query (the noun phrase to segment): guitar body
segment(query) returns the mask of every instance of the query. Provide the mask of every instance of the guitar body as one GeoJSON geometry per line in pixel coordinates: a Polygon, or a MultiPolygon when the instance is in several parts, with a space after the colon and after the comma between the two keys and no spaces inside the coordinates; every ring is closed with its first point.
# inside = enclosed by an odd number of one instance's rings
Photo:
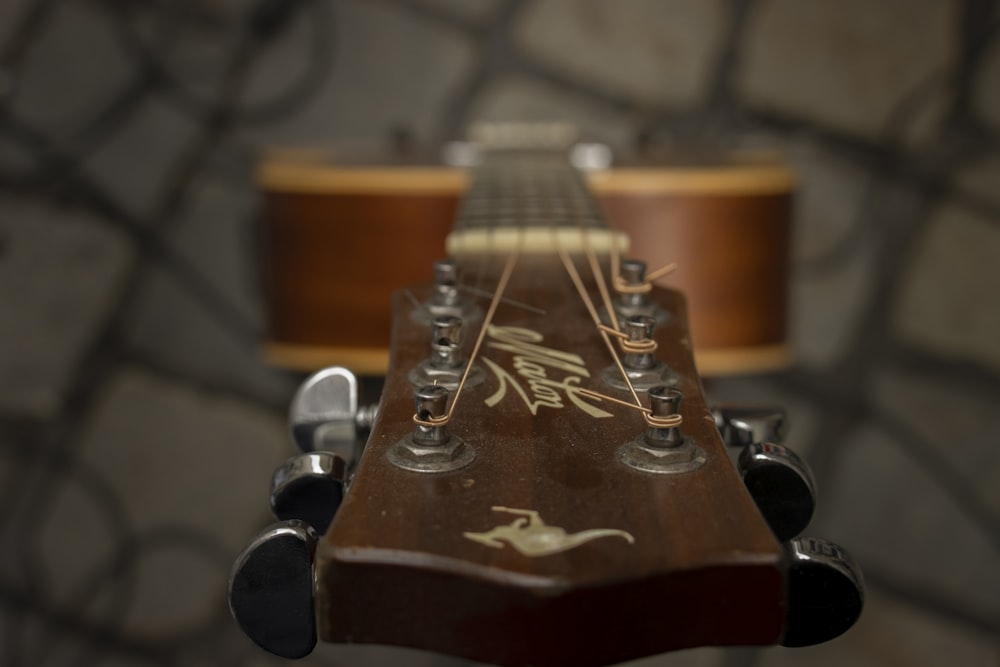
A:
{"type": "MultiPolygon", "coordinates": [[[[701,393],[687,341],[683,298],[674,291],[656,290],[655,302],[672,317],[656,333],[663,360],[679,376],[685,436],[705,450],[708,462],[696,471],[675,475],[640,472],[616,461],[617,450],[643,434],[645,426],[640,413],[573,393],[575,387],[596,385],[610,357],[591,327],[565,325],[580,321],[583,307],[565,270],[553,257],[521,257],[504,296],[546,311],[542,314],[502,303],[480,354],[488,378],[465,392],[448,430],[476,449],[476,460],[453,474],[421,475],[386,464],[390,449],[412,431],[413,402],[407,372],[426,357],[427,329],[413,325],[414,302],[399,293],[394,302],[393,356],[378,424],[370,437],[350,492],[317,552],[319,637],[325,641],[396,644],[452,653],[487,663],[505,665],[602,665],[693,646],[772,644],[780,639],[785,620],[785,557],[732,467],[701,393]],[[488,546],[467,536],[510,525],[518,516],[493,507],[535,511],[544,523],[574,534],[596,529],[623,531],[591,540],[560,553],[528,556],[507,543],[488,546]],[[572,373],[556,362],[567,354],[583,360],[572,373]],[[530,388],[542,371],[552,392],[530,388]]],[[[500,262],[493,261],[485,282],[496,283],[500,262]]],[[[418,303],[430,297],[430,290],[415,290],[418,303]]],[[[608,390],[625,401],[628,391],[608,390]]]]}
{"type": "MultiPolygon", "coordinates": [[[[364,374],[383,375],[388,365],[391,293],[399,286],[430,281],[432,261],[439,259],[461,196],[469,182],[466,170],[431,166],[338,165],[316,160],[276,157],[264,162],[258,174],[264,197],[263,259],[268,312],[268,358],[278,365],[306,370],[339,363],[364,374]]],[[[732,161],[703,166],[632,165],[589,174],[591,188],[612,222],[632,238],[631,256],[646,261],[652,269],[677,261],[677,271],[659,280],[660,285],[674,287],[688,296],[691,328],[699,370],[705,375],[766,370],[782,367],[790,361],[786,341],[788,259],[793,178],[787,168],[773,162],[732,161]]]]}

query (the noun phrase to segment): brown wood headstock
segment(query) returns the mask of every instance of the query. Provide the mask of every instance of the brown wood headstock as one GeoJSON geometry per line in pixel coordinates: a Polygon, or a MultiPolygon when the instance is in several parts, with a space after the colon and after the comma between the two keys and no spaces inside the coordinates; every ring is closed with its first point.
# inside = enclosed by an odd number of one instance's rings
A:
{"type": "MultiPolygon", "coordinates": [[[[607,664],[645,655],[700,645],[769,644],[780,639],[784,621],[784,555],[733,469],[703,397],[691,356],[683,300],[679,293],[657,289],[650,296],[663,321],[655,327],[656,356],[664,365],[664,382],[682,392],[680,434],[700,451],[705,463],[688,472],[648,472],[622,463],[620,452],[648,431],[642,412],[581,393],[587,388],[629,404],[632,394],[603,380],[620,373],[568,270],[554,253],[518,256],[474,363],[481,382],[463,389],[446,430],[475,453],[475,460],[451,472],[414,472],[392,463],[393,453],[414,434],[414,386],[409,377],[431,354],[425,304],[434,302],[433,287],[399,293],[395,299],[391,365],[378,418],[343,506],[317,552],[319,633],[326,641],[401,644],[502,664],[607,664]]],[[[467,274],[483,285],[497,284],[505,257],[463,258],[467,274]]],[[[575,253],[569,260],[584,283],[588,299],[601,309],[601,297],[586,257],[575,253]]],[[[461,357],[471,357],[474,336],[464,337],[461,357]]],[[[474,333],[483,320],[466,324],[474,333]]]]}
{"type": "MultiPolygon", "coordinates": [[[[802,521],[786,534],[746,490],[762,482],[812,491],[808,475],[779,445],[764,443],[741,462],[742,481],[732,465],[694,365],[684,299],[678,292],[653,287],[642,263],[620,260],[624,235],[606,228],[580,177],[562,159],[530,153],[500,154],[478,170],[448,245],[452,261],[438,263],[436,284],[401,290],[394,298],[390,367],[368,442],[351,478],[343,462],[350,454],[307,451],[344,441],[338,433],[353,425],[357,397],[339,370],[322,376],[293,403],[307,453],[278,470],[271,502],[279,519],[308,518],[284,507],[281,500],[296,484],[312,510],[320,488],[336,515],[309,521],[325,533],[318,543],[310,527],[295,521],[269,529],[238,559],[229,591],[234,614],[255,642],[289,658],[311,651],[317,633],[325,642],[403,645],[504,665],[600,665],[702,645],[805,644],[832,638],[850,626],[861,607],[860,580],[837,546],[820,541],[777,543],[798,534],[802,521]],[[829,610],[812,602],[835,588],[846,603],[829,610]],[[792,607],[806,608],[801,622],[789,617],[792,607]]],[[[751,427],[748,443],[761,444],[751,427]]]]}

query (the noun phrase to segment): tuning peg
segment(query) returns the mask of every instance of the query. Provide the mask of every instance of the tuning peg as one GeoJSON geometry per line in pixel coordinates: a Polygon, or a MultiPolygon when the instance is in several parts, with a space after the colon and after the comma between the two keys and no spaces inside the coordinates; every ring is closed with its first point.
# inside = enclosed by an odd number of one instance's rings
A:
{"type": "Polygon", "coordinates": [[[285,658],[300,658],[310,654],[316,643],[316,623],[314,611],[313,567],[317,536],[311,527],[300,521],[293,520],[272,525],[259,534],[240,555],[234,564],[229,583],[229,601],[231,613],[247,636],[264,650],[285,658]]]}
{"type": "Polygon", "coordinates": [[[449,432],[446,426],[446,410],[449,391],[441,385],[426,385],[414,390],[415,424],[412,432],[394,445],[388,452],[389,461],[397,467],[415,472],[436,473],[453,471],[469,465],[476,457],[476,451],[456,435],[449,432]]]}
{"type": "Polygon", "coordinates": [[[764,442],[779,443],[784,440],[786,413],[782,408],[758,406],[718,406],[712,410],[716,425],[727,445],[735,447],[743,447],[750,444],[764,442]]]}
{"type": "Polygon", "coordinates": [[[656,319],[647,315],[636,315],[625,318],[622,338],[619,342],[624,352],[621,357],[621,366],[613,364],[605,368],[602,374],[603,381],[616,389],[648,390],[659,385],[671,384],[675,379],[669,368],[657,359],[654,353],[657,347],[653,337],[656,319]],[[628,376],[627,380],[622,377],[622,370],[628,376]]]}
{"type": "Polygon", "coordinates": [[[744,483],[771,529],[779,541],[783,542],[801,533],[809,523],[815,507],[815,487],[810,470],[805,462],[791,450],[783,446],[771,443],[756,443],[747,446],[740,454],[737,464],[744,483]]]}
{"type": "Polygon", "coordinates": [[[299,519],[307,523],[319,534],[325,534],[341,503],[347,484],[347,463],[339,456],[329,451],[304,453],[290,458],[276,470],[272,479],[270,501],[273,514],[279,520],[299,519]]]}
{"type": "Polygon", "coordinates": [[[293,397],[289,412],[289,418],[293,439],[302,452],[331,451],[350,464],[354,461],[358,428],[370,427],[373,409],[366,408],[358,412],[358,382],[353,373],[343,367],[329,367],[315,373],[306,379],[293,397]]]}
{"type": "Polygon", "coordinates": [[[846,550],[831,542],[816,538],[807,537],[792,540],[785,546],[789,560],[786,632],[781,644],[788,647],[810,646],[835,638],[851,627],[860,616],[864,603],[864,587],[860,569],[846,550]]]}

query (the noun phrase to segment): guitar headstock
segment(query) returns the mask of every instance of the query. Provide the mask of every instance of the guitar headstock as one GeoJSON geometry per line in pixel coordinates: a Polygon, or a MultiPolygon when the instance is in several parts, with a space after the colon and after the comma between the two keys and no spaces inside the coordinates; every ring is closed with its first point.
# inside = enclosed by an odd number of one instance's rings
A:
{"type": "MultiPolygon", "coordinates": [[[[620,373],[565,268],[550,256],[519,258],[473,362],[484,372],[479,385],[465,386],[445,427],[415,426],[413,370],[432,357],[430,329],[420,311],[433,301],[433,289],[415,289],[397,295],[391,366],[376,423],[343,506],[317,551],[319,635],[325,640],[409,645],[502,664],[544,663],[607,664],[649,654],[708,644],[770,644],[780,640],[784,625],[784,555],[734,471],[705,400],[691,358],[682,297],[659,289],[653,293],[655,360],[636,389],[645,408],[649,386],[666,386],[682,395],[679,427],[651,427],[641,411],[610,401],[632,402],[631,391],[606,380],[620,373]],[[412,450],[446,449],[462,448],[421,472],[399,461],[412,450]],[[439,446],[421,443],[421,430],[447,433],[439,446]],[[647,442],[649,432],[676,435],[678,445],[647,442]]],[[[467,335],[457,356],[469,360],[476,340],[467,335]]],[[[581,275],[587,262],[578,255],[570,259],[581,275]]],[[[589,296],[600,302],[592,279],[587,280],[589,296]]]]}
{"type": "MultiPolygon", "coordinates": [[[[611,230],[547,227],[497,231],[470,227],[450,244],[455,264],[439,267],[437,284],[404,289],[395,295],[390,369],[370,435],[328,532],[317,540],[301,532],[282,538],[296,553],[315,548],[315,626],[324,642],[406,645],[498,664],[610,664],[642,656],[704,645],[802,644],[825,640],[847,629],[860,609],[860,581],[849,560],[824,542],[778,544],[772,515],[760,512],[729,457],[716,418],[706,402],[693,360],[683,297],[677,292],[652,287],[641,264],[617,261],[621,238],[611,230]],[[824,602],[805,624],[789,620],[800,579],[814,589],[843,584],[859,596],[831,613],[824,602]]],[[[742,472],[767,480],[775,464],[783,478],[800,474],[801,463],[774,450],[763,459],[750,457],[742,472]]],[[[233,580],[238,590],[266,589],[273,572],[255,564],[253,551],[238,561],[233,580]]],[[[233,609],[245,630],[261,644],[257,616],[233,609]]],[[[307,652],[316,636],[305,633],[285,656],[307,652]]],[[[347,479],[341,468],[332,485],[342,490],[347,479]]]]}

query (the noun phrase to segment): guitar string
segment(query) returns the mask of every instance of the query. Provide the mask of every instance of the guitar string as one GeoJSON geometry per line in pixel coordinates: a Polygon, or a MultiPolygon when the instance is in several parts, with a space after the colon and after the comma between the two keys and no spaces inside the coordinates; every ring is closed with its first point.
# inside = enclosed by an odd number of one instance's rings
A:
{"type": "Polygon", "coordinates": [[[657,428],[675,428],[680,426],[683,422],[683,418],[681,414],[676,414],[665,416],[657,416],[653,415],[651,409],[641,405],[637,405],[596,391],[584,388],[579,388],[578,393],[595,398],[608,401],[631,409],[640,411],[648,425],[657,428]]]}
{"type": "MultiPolygon", "coordinates": [[[[430,426],[444,426],[451,420],[469,375],[472,369],[493,318],[497,310],[522,249],[524,238],[522,219],[522,227],[518,236],[518,241],[516,246],[509,254],[502,273],[493,294],[490,305],[485,316],[474,346],[457,387],[449,408],[445,415],[438,417],[421,418],[418,413],[413,415],[413,421],[419,425],[430,426]]],[[[491,228],[490,239],[490,245],[496,242],[491,228]]],[[[487,254],[492,257],[492,252],[487,254]]]]}
{"type": "MultiPolygon", "coordinates": [[[[617,318],[613,316],[614,312],[613,305],[605,283],[603,272],[589,239],[589,235],[584,229],[583,232],[583,243],[586,255],[603,301],[609,319],[615,332],[619,332],[620,330],[617,318]]],[[[613,236],[612,236],[612,247],[617,246],[613,236]]]]}
{"type": "MultiPolygon", "coordinates": [[[[543,309],[521,301],[505,297],[501,299],[502,303],[523,309],[536,314],[544,316],[547,315],[547,311],[543,309]]],[[[493,293],[487,290],[484,290],[470,286],[462,286],[458,289],[462,291],[468,292],[476,296],[487,298],[493,298],[493,293]]]]}
{"type": "MultiPolygon", "coordinates": [[[[655,428],[675,428],[680,426],[683,420],[680,414],[661,416],[653,415],[651,409],[643,406],[631,381],[609,339],[609,334],[619,337],[627,336],[616,328],[609,327],[600,322],[588,294],[581,290],[582,283],[578,276],[573,280],[585,301],[598,329],[601,333],[634,400],[634,404],[589,389],[581,388],[580,393],[602,400],[606,400],[641,412],[647,424],[655,428]]],[[[602,271],[587,237],[586,230],[580,229],[584,236],[584,245],[592,271],[609,313],[614,313],[606,287],[602,271]]],[[[656,350],[656,341],[648,341],[644,343],[637,343],[619,340],[620,343],[627,352],[651,352],[656,350]]],[[[610,319],[617,325],[616,318],[609,314],[610,319]]]]}
{"type": "MultiPolygon", "coordinates": [[[[635,402],[635,405],[592,390],[581,389],[581,393],[600,399],[604,399],[640,411],[649,426],[659,428],[679,427],[682,422],[682,416],[678,414],[666,416],[654,416],[650,408],[643,406],[631,381],[609,339],[609,334],[618,337],[623,350],[630,352],[653,352],[656,348],[656,341],[637,343],[620,339],[626,336],[619,329],[603,272],[589,239],[589,230],[583,228],[582,223],[578,218],[577,224],[582,237],[583,246],[593,275],[614,328],[602,324],[590,298],[583,286],[573,262],[567,263],[567,257],[560,247],[560,255],[568,270],[572,267],[570,274],[610,352],[635,402]]],[[[665,267],[667,271],[661,269],[656,272],[664,275],[674,268],[676,264],[665,267]]],[[[617,244],[612,238],[612,255],[617,257],[617,244]]],[[[651,288],[649,281],[644,284],[651,288]]]]}
{"type": "Polygon", "coordinates": [[[625,379],[626,384],[634,399],[636,406],[642,406],[641,401],[625,370],[609,335],[600,328],[600,318],[572,260],[556,238],[557,251],[567,271],[592,319],[596,329],[603,339],[611,355],[614,362],[625,379]]]}

